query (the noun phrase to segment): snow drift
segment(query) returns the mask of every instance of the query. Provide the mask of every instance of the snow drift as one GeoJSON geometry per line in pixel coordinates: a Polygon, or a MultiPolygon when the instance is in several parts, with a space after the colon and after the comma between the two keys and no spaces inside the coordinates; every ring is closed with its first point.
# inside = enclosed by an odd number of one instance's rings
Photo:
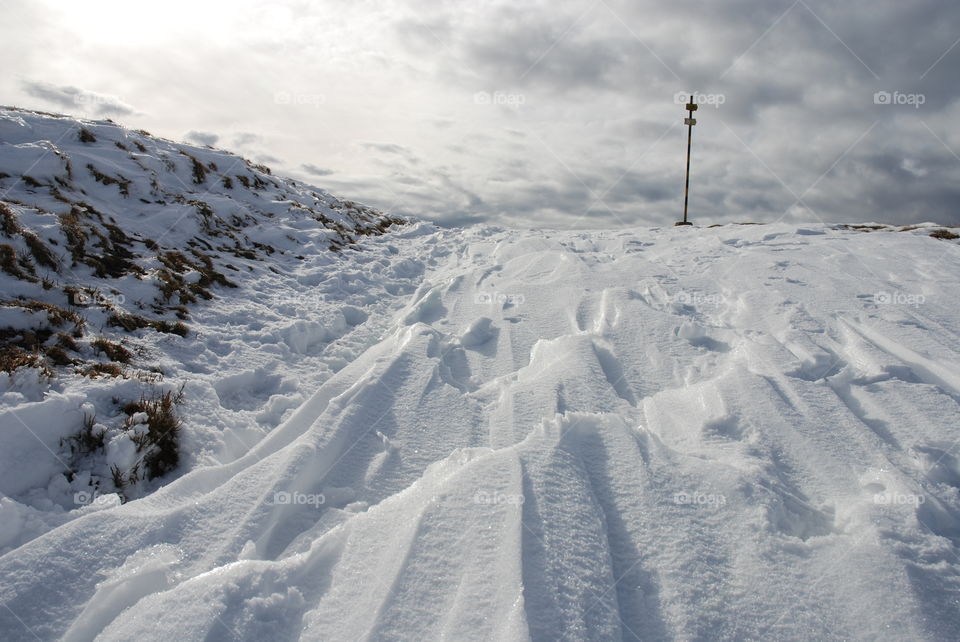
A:
{"type": "MultiPolygon", "coordinates": [[[[249,340],[270,330],[245,328],[217,337],[196,344],[198,373],[229,412],[265,413],[283,420],[222,462],[208,461],[143,498],[74,510],[71,520],[0,556],[0,629],[5,639],[503,639],[507,640],[808,639],[953,639],[960,628],[960,466],[957,425],[960,396],[960,246],[927,226],[900,231],[778,225],[579,232],[511,231],[486,227],[442,231],[420,223],[391,231],[340,257],[341,288],[323,304],[341,307],[345,325],[378,327],[350,352],[317,338],[318,363],[338,364],[286,412],[270,408],[284,373],[214,361],[223,344],[250,341],[247,356],[275,345],[249,340]]],[[[280,360],[310,349],[311,318],[302,319],[280,360]]],[[[293,271],[302,295],[326,284],[314,265],[293,271]]],[[[257,294],[251,285],[225,298],[231,306],[257,294]]]]}

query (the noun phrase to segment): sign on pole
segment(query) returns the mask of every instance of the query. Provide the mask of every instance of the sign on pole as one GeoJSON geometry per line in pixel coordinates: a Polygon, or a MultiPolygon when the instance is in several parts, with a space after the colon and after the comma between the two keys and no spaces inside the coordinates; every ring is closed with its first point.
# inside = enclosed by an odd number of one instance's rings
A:
{"type": "Polygon", "coordinates": [[[684,124],[688,126],[688,138],[686,168],[683,220],[674,224],[678,226],[685,225],[693,225],[688,220],[688,207],[689,187],[690,165],[692,134],[692,128],[697,122],[692,113],[698,110],[698,105],[694,101],[694,95],[691,94],[689,103],[685,107],[688,112],[688,117],[684,119],[684,124]]]}

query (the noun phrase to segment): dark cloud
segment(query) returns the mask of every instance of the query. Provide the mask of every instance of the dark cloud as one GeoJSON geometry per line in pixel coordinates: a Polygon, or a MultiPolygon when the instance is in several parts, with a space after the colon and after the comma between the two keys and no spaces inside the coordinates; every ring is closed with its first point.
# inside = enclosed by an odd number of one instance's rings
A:
{"type": "Polygon", "coordinates": [[[679,172],[670,180],[663,176],[656,176],[628,171],[612,185],[605,189],[602,197],[604,202],[611,205],[630,204],[639,201],[650,203],[654,203],[677,197],[677,186],[679,182],[679,172]]]}
{"type": "Polygon", "coordinates": [[[82,89],[68,85],[60,86],[42,82],[21,80],[21,88],[29,95],[41,99],[72,111],[85,111],[98,116],[108,116],[115,115],[122,116],[136,113],[133,107],[125,103],[118,97],[82,89]]]}
{"type": "Polygon", "coordinates": [[[218,142],[219,136],[212,133],[196,131],[191,131],[186,134],[186,140],[204,145],[213,146],[218,142]]]}
{"type": "Polygon", "coordinates": [[[377,142],[360,142],[359,147],[367,152],[374,152],[367,155],[369,162],[395,172],[400,171],[400,176],[403,172],[412,171],[422,163],[421,159],[414,149],[398,144],[377,142]]]}
{"type": "Polygon", "coordinates": [[[234,137],[233,144],[238,147],[243,147],[262,142],[262,137],[256,134],[247,132],[239,132],[234,137]]]}
{"type": "Polygon", "coordinates": [[[413,155],[409,148],[400,145],[389,143],[363,142],[359,145],[366,149],[389,154],[397,154],[407,156],[413,155]]]}
{"type": "Polygon", "coordinates": [[[313,164],[307,163],[301,165],[302,169],[309,174],[315,176],[328,176],[334,173],[334,171],[329,169],[319,167],[313,164]]]}

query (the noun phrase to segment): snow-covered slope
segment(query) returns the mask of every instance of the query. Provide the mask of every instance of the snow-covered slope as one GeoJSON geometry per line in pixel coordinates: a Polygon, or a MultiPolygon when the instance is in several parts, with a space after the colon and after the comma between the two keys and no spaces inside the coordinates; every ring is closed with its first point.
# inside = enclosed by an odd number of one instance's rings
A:
{"type": "MultiPolygon", "coordinates": [[[[380,270],[417,291],[386,288],[396,304],[371,311],[384,320],[382,339],[346,362],[250,451],[224,464],[200,466],[149,496],[120,505],[101,505],[0,557],[0,629],[5,639],[411,639],[600,640],[719,639],[955,639],[960,626],[960,464],[957,453],[960,390],[960,248],[954,240],[930,238],[931,228],[872,231],[779,225],[560,233],[493,229],[437,230],[421,224],[389,232],[352,258],[371,284],[380,270]]],[[[266,402],[254,375],[232,383],[237,403],[252,409],[266,402]]],[[[320,285],[304,278],[304,293],[320,285]]]]}
{"type": "Polygon", "coordinates": [[[104,503],[137,497],[194,466],[229,461],[246,452],[334,372],[380,338],[382,314],[370,314],[417,288],[417,265],[392,265],[388,247],[372,240],[398,220],[295,181],[272,176],[268,169],[223,151],[170,142],[105,121],[90,121],[7,108],[0,110],[0,490],[0,554],[69,519],[102,494],[104,503]]]}

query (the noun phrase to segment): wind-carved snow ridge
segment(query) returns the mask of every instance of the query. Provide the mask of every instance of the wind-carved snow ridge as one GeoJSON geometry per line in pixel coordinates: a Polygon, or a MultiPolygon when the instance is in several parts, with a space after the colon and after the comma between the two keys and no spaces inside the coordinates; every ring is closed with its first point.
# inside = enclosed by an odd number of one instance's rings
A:
{"type": "MultiPolygon", "coordinates": [[[[442,231],[422,225],[389,233],[356,258],[369,266],[343,278],[373,286],[380,275],[407,289],[389,307],[345,299],[368,315],[343,314],[380,328],[270,431],[224,463],[205,464],[142,499],[94,510],[0,556],[0,629],[8,639],[304,639],[651,640],[672,639],[953,639],[960,628],[960,457],[958,453],[958,279],[930,277],[960,273],[958,244],[929,237],[927,228],[903,232],[780,225],[580,232],[523,232],[481,227],[442,231]]],[[[221,373],[212,388],[223,407],[240,411],[287,391],[284,351],[272,369],[253,363],[221,373]]],[[[284,343],[284,334],[243,329],[284,343]]]]}

